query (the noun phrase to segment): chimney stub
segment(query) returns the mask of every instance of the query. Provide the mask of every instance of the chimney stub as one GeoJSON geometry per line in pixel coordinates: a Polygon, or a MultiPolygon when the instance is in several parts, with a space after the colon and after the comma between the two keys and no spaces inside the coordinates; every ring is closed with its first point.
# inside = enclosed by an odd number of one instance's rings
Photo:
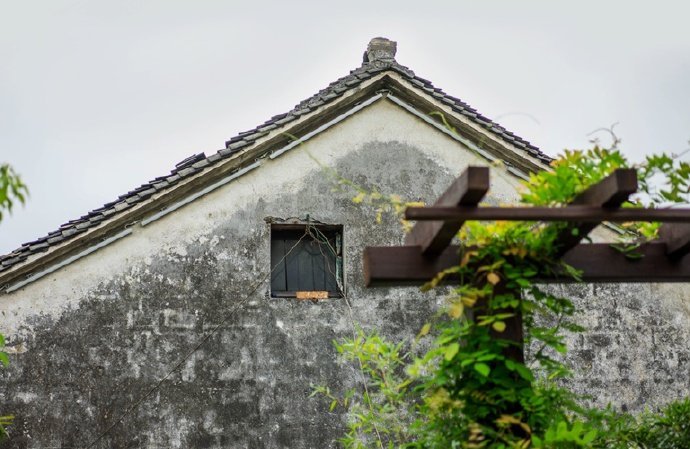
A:
{"type": "Polygon", "coordinates": [[[388,62],[394,62],[397,49],[397,42],[381,37],[376,37],[369,42],[365,56],[364,62],[368,62],[372,63],[377,61],[388,62]]]}

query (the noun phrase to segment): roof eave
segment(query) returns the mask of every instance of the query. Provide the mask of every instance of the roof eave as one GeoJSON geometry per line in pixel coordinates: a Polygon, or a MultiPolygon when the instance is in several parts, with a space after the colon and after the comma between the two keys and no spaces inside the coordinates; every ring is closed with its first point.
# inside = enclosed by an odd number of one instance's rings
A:
{"type": "Polygon", "coordinates": [[[433,96],[411,83],[396,72],[392,72],[389,77],[390,81],[385,85],[394,95],[401,98],[421,112],[431,117],[454,132],[472,142],[495,157],[520,170],[525,173],[533,173],[549,168],[548,164],[538,158],[532,156],[522,147],[516,145],[484,127],[480,126],[456,110],[453,106],[439,98],[433,96]],[[439,112],[445,119],[447,123],[443,123],[443,119],[439,116],[439,112]]]}

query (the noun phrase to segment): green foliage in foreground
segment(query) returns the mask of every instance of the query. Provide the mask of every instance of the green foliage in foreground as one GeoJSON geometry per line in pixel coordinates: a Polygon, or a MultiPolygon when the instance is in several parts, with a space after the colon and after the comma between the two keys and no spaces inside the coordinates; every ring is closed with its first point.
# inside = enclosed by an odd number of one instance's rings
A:
{"type": "Polygon", "coordinates": [[[605,449],[687,449],[690,445],[690,399],[687,398],[681,401],[672,402],[657,413],[646,412],[638,416],[627,414],[618,414],[609,409],[602,411],[590,410],[591,418],[601,426],[595,444],[591,447],[605,449]]]}
{"type": "MultiPolygon", "coordinates": [[[[347,449],[422,448],[427,449],[470,448],[627,448],[690,448],[690,401],[671,404],[659,414],[630,415],[584,408],[579,398],[556,381],[571,374],[561,360],[566,350],[564,334],[583,330],[574,319],[576,308],[568,298],[558,296],[531,281],[541,273],[553,271],[578,280],[578,273],[557,259],[558,237],[566,225],[525,222],[467,222],[459,236],[467,248],[459,265],[440,274],[425,287],[434,289],[451,273],[461,279],[438,316],[424,327],[414,342],[388,342],[380,336],[359,331],[353,338],[335,344],[343,359],[354,364],[363,375],[362,385],[338,397],[327,386],[314,389],[331,400],[331,410],[341,405],[348,409],[348,431],[341,441],[347,449]],[[501,337],[516,309],[522,313],[526,343],[536,349],[528,366],[509,357],[512,342],[501,337]]],[[[633,167],[618,150],[597,148],[568,152],[552,164],[552,170],[533,174],[523,185],[522,202],[529,205],[563,206],[589,186],[600,181],[616,168],[633,167]]],[[[668,155],[650,156],[637,167],[642,195],[625,207],[659,207],[671,202],[687,202],[690,183],[690,165],[668,155]]],[[[655,237],[659,224],[629,224],[627,235],[618,247],[634,258],[635,245],[655,237]]]]}
{"type": "MultiPolygon", "coordinates": [[[[11,212],[15,202],[24,203],[28,194],[28,189],[19,176],[10,165],[5,163],[0,165],[0,222],[2,220],[4,212],[11,212]]],[[[5,416],[0,416],[0,441],[7,437],[5,426],[10,425],[14,416],[9,415],[5,416]]],[[[5,345],[5,338],[0,333],[0,362],[4,366],[9,365],[9,358],[7,353],[2,350],[5,345]]]]}
{"type": "Polygon", "coordinates": [[[24,203],[28,194],[28,190],[26,186],[22,181],[20,176],[16,173],[10,165],[5,163],[6,164],[0,164],[0,221],[2,221],[4,211],[11,212],[16,201],[24,203]]]}

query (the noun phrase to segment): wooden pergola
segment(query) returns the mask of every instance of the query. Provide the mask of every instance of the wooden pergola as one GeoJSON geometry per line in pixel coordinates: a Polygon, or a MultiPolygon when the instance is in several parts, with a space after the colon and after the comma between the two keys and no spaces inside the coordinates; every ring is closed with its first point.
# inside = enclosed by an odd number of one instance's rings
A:
{"type": "MultiPolygon", "coordinates": [[[[638,188],[636,171],[632,169],[618,169],[606,178],[584,191],[565,207],[479,207],[479,203],[489,190],[489,167],[469,167],[442,195],[433,206],[408,208],[404,217],[418,222],[407,236],[404,246],[384,247],[366,247],[364,253],[365,282],[367,286],[422,285],[433,279],[440,271],[459,265],[462,248],[450,243],[467,220],[491,221],[495,220],[550,222],[568,222],[556,238],[557,257],[582,273],[581,280],[587,282],[690,282],[690,258],[686,257],[690,250],[690,209],[669,209],[619,208],[638,188]],[[643,244],[634,252],[642,257],[630,258],[607,243],[581,243],[591,231],[603,222],[629,222],[634,221],[663,222],[658,240],[643,244]]],[[[522,316],[515,310],[514,316],[506,321],[506,330],[500,337],[516,342],[516,351],[511,351],[510,357],[523,361],[522,316]]],[[[543,283],[566,283],[576,281],[569,275],[556,273],[540,273],[536,279],[543,283]]],[[[459,282],[450,275],[445,280],[449,282],[459,282]]]]}

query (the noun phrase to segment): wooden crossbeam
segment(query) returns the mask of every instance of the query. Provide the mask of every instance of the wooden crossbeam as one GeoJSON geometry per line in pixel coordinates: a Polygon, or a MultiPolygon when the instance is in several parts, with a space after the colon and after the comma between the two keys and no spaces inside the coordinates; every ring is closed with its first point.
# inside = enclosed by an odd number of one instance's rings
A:
{"type": "MultiPolygon", "coordinates": [[[[586,206],[571,206],[558,208],[552,207],[437,207],[418,207],[408,208],[405,214],[406,219],[422,221],[443,220],[451,220],[455,222],[461,222],[473,220],[480,221],[502,220],[519,221],[570,222],[587,224],[592,223],[598,224],[603,221],[616,222],[649,221],[684,223],[690,223],[690,209],[639,209],[635,208],[627,209],[604,209],[600,207],[586,206]]],[[[684,234],[678,227],[676,231],[684,234]]]]}
{"type": "MultiPolygon", "coordinates": [[[[636,258],[630,258],[614,248],[609,244],[582,244],[577,246],[563,256],[562,261],[583,272],[582,280],[586,282],[620,283],[685,282],[690,282],[690,259],[682,257],[677,259],[669,258],[667,254],[667,244],[660,242],[652,242],[642,245],[630,254],[636,258]]],[[[562,277],[542,277],[543,282],[556,283],[562,282],[562,277]]]]}
{"type": "MultiPolygon", "coordinates": [[[[635,193],[638,188],[636,169],[618,169],[596,184],[591,186],[577,196],[569,205],[574,206],[585,206],[603,207],[609,209],[615,209],[628,200],[629,196],[635,193]]],[[[561,231],[555,242],[557,246],[557,257],[562,256],[582,241],[600,223],[590,222],[574,223],[561,231]]]]}
{"type": "MultiPolygon", "coordinates": [[[[678,259],[672,259],[667,256],[667,247],[665,243],[654,242],[641,245],[632,255],[643,256],[633,260],[606,244],[579,244],[563,256],[562,261],[582,272],[582,281],[587,282],[690,282],[690,261],[685,257],[678,259]]],[[[423,256],[419,247],[408,246],[396,247],[367,247],[364,252],[365,282],[367,286],[422,285],[430,280],[440,271],[459,265],[459,246],[448,246],[436,259],[430,259],[423,256]]],[[[571,283],[573,279],[564,275],[542,273],[537,280],[546,283],[571,283]]],[[[450,276],[445,280],[451,284],[460,281],[450,276]]]]}
{"type": "Polygon", "coordinates": [[[603,180],[587,189],[578,195],[570,204],[573,205],[587,205],[614,208],[618,207],[623,203],[628,200],[629,196],[635,193],[638,188],[637,177],[637,173],[635,169],[617,169],[603,180]]]}
{"type": "Polygon", "coordinates": [[[448,246],[434,258],[424,257],[421,247],[417,246],[406,245],[404,246],[366,247],[363,254],[363,264],[366,287],[396,285],[421,285],[427,282],[443,270],[458,265],[460,261],[459,246],[448,246]]]}
{"type": "Polygon", "coordinates": [[[667,255],[673,259],[678,259],[689,253],[690,253],[690,223],[675,223],[671,224],[665,223],[659,230],[660,241],[666,244],[667,248],[667,255]]]}
{"type": "MultiPolygon", "coordinates": [[[[433,207],[452,206],[476,206],[483,198],[489,189],[489,167],[478,167],[470,166],[450,186],[435,203],[433,207]]],[[[412,246],[416,245],[420,247],[423,254],[428,257],[435,257],[445,249],[462,226],[463,222],[455,220],[453,221],[418,223],[406,237],[405,243],[412,246]]]]}

